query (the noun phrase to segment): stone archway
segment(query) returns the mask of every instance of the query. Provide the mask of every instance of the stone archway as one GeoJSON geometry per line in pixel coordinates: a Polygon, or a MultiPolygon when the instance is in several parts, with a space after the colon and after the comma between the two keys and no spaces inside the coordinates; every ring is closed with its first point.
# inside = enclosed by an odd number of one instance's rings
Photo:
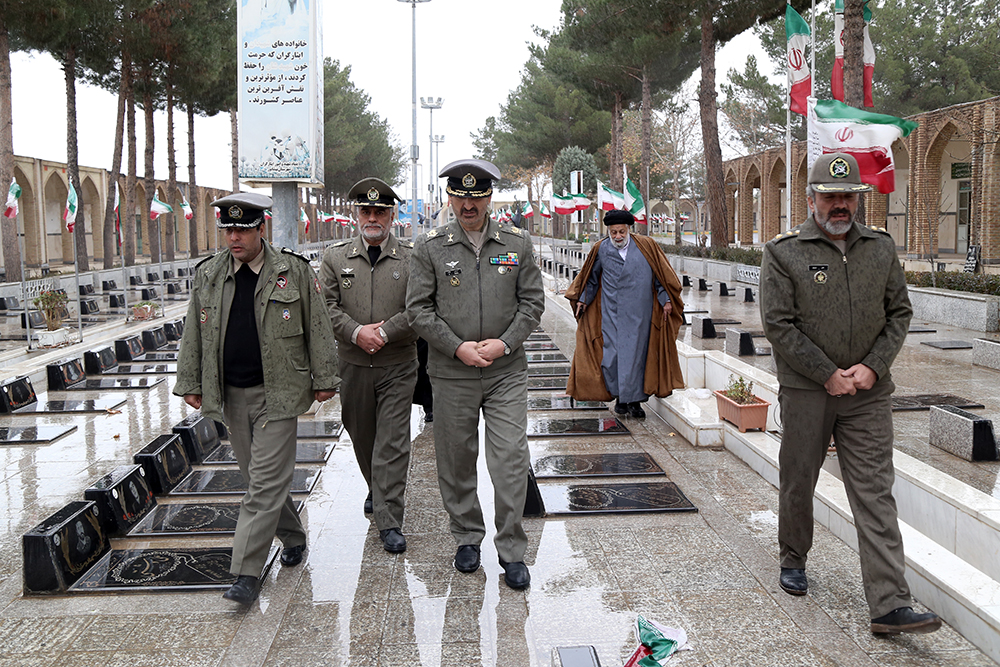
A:
{"type": "Polygon", "coordinates": [[[44,233],[43,222],[36,204],[37,193],[34,187],[34,181],[15,164],[13,175],[22,189],[22,193],[18,202],[21,225],[19,235],[23,241],[21,246],[22,260],[26,267],[38,267],[44,262],[44,233]]]}
{"type": "Polygon", "coordinates": [[[767,186],[761,188],[761,209],[760,242],[765,243],[790,227],[787,218],[785,188],[786,172],[786,163],[783,157],[779,157],[771,164],[766,181],[767,186]]]}
{"type": "Polygon", "coordinates": [[[757,163],[751,162],[748,167],[746,174],[740,183],[738,196],[737,237],[740,245],[752,245],[754,241],[754,229],[756,225],[756,204],[755,191],[761,187],[761,176],[757,163]]]}
{"type": "Polygon", "coordinates": [[[930,257],[938,253],[939,243],[938,233],[941,198],[941,174],[942,157],[952,137],[958,130],[957,124],[948,119],[929,139],[920,168],[916,174],[911,174],[911,178],[915,176],[917,181],[910,189],[909,196],[910,224],[908,228],[910,245],[908,252],[915,253],[922,257],[930,257]]]}
{"type": "Polygon", "coordinates": [[[82,212],[85,216],[86,226],[85,232],[86,236],[86,247],[89,256],[103,260],[103,235],[94,231],[103,229],[104,217],[104,210],[103,199],[97,186],[89,174],[81,181],[82,197],[84,203],[82,212]]]}
{"type": "Polygon", "coordinates": [[[66,231],[63,219],[68,193],[68,187],[61,174],[53,169],[46,180],[43,191],[43,198],[44,206],[43,217],[44,251],[42,257],[42,263],[51,265],[57,262],[64,264],[73,264],[73,249],[71,235],[66,231]]]}

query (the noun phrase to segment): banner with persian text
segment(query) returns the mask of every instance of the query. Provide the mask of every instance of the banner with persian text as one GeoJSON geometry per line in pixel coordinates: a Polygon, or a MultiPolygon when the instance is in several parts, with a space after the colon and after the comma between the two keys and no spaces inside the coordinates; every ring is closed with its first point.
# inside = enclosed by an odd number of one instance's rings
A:
{"type": "Polygon", "coordinates": [[[238,21],[239,55],[239,105],[238,110],[239,178],[250,183],[291,181],[323,185],[323,77],[321,15],[322,0],[239,0],[238,21]]]}

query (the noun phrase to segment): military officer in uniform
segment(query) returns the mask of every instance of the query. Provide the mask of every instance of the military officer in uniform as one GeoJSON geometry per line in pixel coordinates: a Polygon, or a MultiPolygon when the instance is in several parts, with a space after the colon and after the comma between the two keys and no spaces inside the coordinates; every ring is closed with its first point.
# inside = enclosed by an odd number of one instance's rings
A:
{"type": "Polygon", "coordinates": [[[222,229],[228,248],[198,263],[178,360],[178,376],[173,392],[207,417],[227,424],[235,457],[248,488],[242,500],[234,539],[231,571],[238,579],[223,597],[247,605],[257,598],[261,573],[275,535],[282,541],[281,563],[291,567],[302,561],[307,539],[289,493],[295,462],[298,417],[316,401],[332,398],[339,384],[334,338],[318,280],[304,257],[284,248],[275,248],[265,240],[264,210],[272,206],[269,196],[237,192],[211,203],[222,211],[217,226],[222,229]]]}
{"type": "Polygon", "coordinates": [[[507,586],[524,589],[531,579],[523,559],[528,545],[522,523],[530,466],[526,435],[527,365],[522,343],[536,327],[544,310],[544,295],[540,271],[534,260],[530,238],[524,229],[488,220],[493,182],[501,176],[495,165],[483,160],[461,160],[447,165],[439,175],[447,178],[447,191],[454,220],[419,237],[414,244],[406,312],[415,331],[429,343],[428,373],[432,380],[435,410],[435,443],[440,492],[458,548],[453,565],[461,572],[474,572],[480,567],[480,545],[485,536],[485,524],[477,493],[478,426],[480,409],[486,421],[485,454],[495,493],[495,542],[507,586]]]}
{"type": "Polygon", "coordinates": [[[359,236],[332,245],[325,252],[320,270],[321,283],[339,346],[341,395],[350,397],[343,402],[342,420],[351,437],[358,463],[369,489],[374,517],[385,550],[392,553],[404,552],[407,544],[401,530],[404,511],[404,496],[410,456],[410,407],[417,375],[416,337],[404,313],[411,243],[398,240],[391,232],[398,197],[389,185],[377,178],[366,178],[354,185],[347,195],[358,209],[359,236]]]}
{"type": "Polygon", "coordinates": [[[805,566],[813,535],[813,494],[832,434],[835,439],[842,477],[855,520],[864,588],[874,633],[934,632],[942,623],[934,613],[914,613],[905,575],[905,561],[892,486],[894,477],[891,397],[894,387],[889,370],[906,337],[912,310],[894,241],[885,230],[866,227],[856,221],[860,194],[872,189],[861,181],[857,161],[845,153],[821,155],[810,170],[806,195],[811,215],[803,224],[766,243],[760,275],[760,309],[764,331],[774,350],[783,430],[779,458],[779,502],[780,588],[792,595],[806,595],[808,588],[805,566]]]}

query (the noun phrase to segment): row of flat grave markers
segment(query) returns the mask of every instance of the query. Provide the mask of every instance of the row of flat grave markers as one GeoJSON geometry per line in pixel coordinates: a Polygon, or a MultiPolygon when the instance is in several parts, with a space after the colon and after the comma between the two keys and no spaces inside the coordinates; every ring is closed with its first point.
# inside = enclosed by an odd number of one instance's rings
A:
{"type": "MultiPolygon", "coordinates": [[[[70,503],[23,535],[24,593],[30,595],[118,591],[164,591],[225,590],[236,578],[230,574],[231,548],[202,546],[206,537],[233,535],[239,513],[238,499],[247,491],[229,445],[222,442],[226,434],[223,426],[195,412],[173,427],[171,434],[160,435],[134,454],[132,464],[120,466],[85,490],[84,500],[70,503]],[[129,539],[138,539],[151,547],[129,548],[129,539]],[[174,538],[168,547],[155,547],[157,538],[174,538]],[[191,538],[192,546],[177,545],[180,537],[191,538]]],[[[336,443],[310,441],[297,443],[296,467],[290,492],[296,496],[296,511],[301,511],[303,494],[311,492],[336,443]]],[[[339,422],[300,424],[299,439],[317,437],[337,439],[343,429],[339,422]]],[[[275,545],[269,555],[264,573],[272,566],[279,549],[275,545]]]]}
{"type": "MultiPolygon", "coordinates": [[[[739,288],[729,288],[727,283],[721,281],[717,283],[718,287],[718,296],[725,297],[736,296],[737,292],[739,288]]],[[[749,287],[743,288],[743,303],[751,303],[755,302],[755,297],[754,290],[749,287]]],[[[704,278],[698,278],[698,291],[703,292],[712,291],[712,285],[704,278]]],[[[682,284],[682,288],[690,288],[692,285],[689,275],[681,275],[682,284]]]]}
{"type": "MultiPolygon", "coordinates": [[[[676,485],[668,481],[650,481],[615,483],[607,480],[625,477],[665,477],[665,473],[646,452],[598,452],[533,456],[529,499],[537,498],[541,515],[569,515],[650,512],[697,511],[676,485]],[[566,480],[600,480],[582,484],[570,484],[566,480]]],[[[529,439],[570,437],[592,439],[596,449],[601,449],[601,436],[630,436],[630,430],[621,420],[612,416],[577,416],[589,412],[608,410],[608,404],[596,401],[577,401],[565,394],[551,393],[552,388],[565,391],[569,366],[543,366],[539,364],[558,360],[550,357],[532,358],[534,354],[554,355],[558,349],[553,345],[543,351],[529,351],[529,388],[551,390],[548,394],[528,393],[528,409],[532,412],[573,412],[565,417],[529,416],[526,430],[529,439]],[[543,382],[552,384],[546,387],[539,386],[543,382]]],[[[552,342],[543,332],[535,332],[529,338],[529,343],[542,344],[552,342]]]]}

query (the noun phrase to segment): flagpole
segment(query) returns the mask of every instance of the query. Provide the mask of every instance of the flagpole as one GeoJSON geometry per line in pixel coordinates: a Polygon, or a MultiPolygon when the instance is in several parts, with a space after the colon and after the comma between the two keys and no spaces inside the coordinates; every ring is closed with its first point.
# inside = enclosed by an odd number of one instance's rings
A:
{"type": "Polygon", "coordinates": [[[78,329],[80,338],[79,342],[83,343],[82,310],[82,298],[80,292],[80,286],[78,260],[78,252],[77,245],[75,241],[75,226],[71,236],[74,249],[74,272],[76,288],[78,329]]]}
{"type": "Polygon", "coordinates": [[[815,87],[816,78],[815,53],[816,15],[815,0],[812,0],[811,6],[810,43],[810,73],[812,84],[811,94],[815,87]]]}
{"type": "Polygon", "coordinates": [[[29,313],[27,295],[26,276],[24,262],[24,243],[22,237],[21,226],[19,220],[21,218],[19,211],[15,221],[15,231],[19,248],[19,257],[21,272],[21,288],[23,313],[28,344],[28,351],[32,351],[32,346],[31,329],[28,314],[29,313]]]}

